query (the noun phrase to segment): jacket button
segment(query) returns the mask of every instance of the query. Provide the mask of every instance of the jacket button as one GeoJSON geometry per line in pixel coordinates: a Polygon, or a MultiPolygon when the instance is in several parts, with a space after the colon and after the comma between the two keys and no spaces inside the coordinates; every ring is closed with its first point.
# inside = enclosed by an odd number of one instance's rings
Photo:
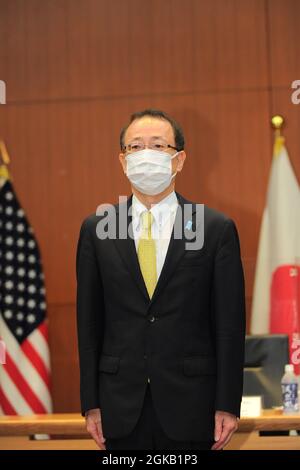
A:
{"type": "Polygon", "coordinates": [[[155,316],[150,316],[149,319],[150,322],[154,322],[156,320],[155,316]]]}
{"type": "Polygon", "coordinates": [[[144,359],[146,360],[147,359],[147,355],[144,355],[144,359]]]}
{"type": "Polygon", "coordinates": [[[148,383],[150,383],[150,378],[148,378],[148,383]]]}

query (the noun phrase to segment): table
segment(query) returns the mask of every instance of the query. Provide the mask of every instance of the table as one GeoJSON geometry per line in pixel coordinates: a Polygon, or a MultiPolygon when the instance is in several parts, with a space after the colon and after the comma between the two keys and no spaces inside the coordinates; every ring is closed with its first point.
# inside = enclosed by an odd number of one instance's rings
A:
{"type": "MultiPolygon", "coordinates": [[[[67,413],[63,414],[54,414],[23,416],[4,416],[0,417],[0,449],[98,449],[95,443],[90,439],[85,427],[85,419],[78,413],[67,413]],[[46,440],[33,440],[31,436],[43,434],[52,437],[46,440]]],[[[268,410],[264,410],[262,415],[257,418],[241,418],[239,422],[239,427],[226,449],[232,450],[237,449],[300,449],[300,436],[260,436],[258,431],[267,431],[300,430],[300,414],[290,415],[283,415],[281,411],[268,410]]]]}

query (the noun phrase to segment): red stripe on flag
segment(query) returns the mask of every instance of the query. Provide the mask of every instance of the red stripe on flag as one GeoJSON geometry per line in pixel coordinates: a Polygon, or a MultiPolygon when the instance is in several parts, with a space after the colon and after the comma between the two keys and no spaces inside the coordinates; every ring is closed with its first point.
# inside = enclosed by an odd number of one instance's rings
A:
{"type": "Polygon", "coordinates": [[[7,398],[1,386],[0,387],[0,401],[1,407],[5,415],[17,415],[17,413],[13,406],[12,406],[10,402],[7,398]]]}
{"type": "Polygon", "coordinates": [[[297,265],[282,265],[277,267],[272,274],[270,298],[270,333],[281,333],[289,335],[290,363],[294,364],[296,374],[300,374],[300,367],[299,362],[294,362],[298,359],[293,353],[297,353],[298,345],[295,340],[299,339],[300,333],[300,267],[297,265]]]}
{"type": "Polygon", "coordinates": [[[48,342],[48,325],[46,321],[46,320],[38,326],[38,329],[43,336],[46,342],[48,342]]]}
{"type": "Polygon", "coordinates": [[[27,357],[31,363],[34,368],[35,366],[35,368],[46,385],[49,390],[50,384],[50,377],[47,369],[44,362],[41,357],[38,353],[37,351],[28,339],[27,339],[22,343],[21,348],[23,352],[27,357]]]}
{"type": "Polygon", "coordinates": [[[6,358],[6,364],[3,366],[10,377],[20,392],[25,401],[26,401],[34,413],[46,413],[47,411],[44,406],[29,385],[22,375],[7,351],[6,358]]]}

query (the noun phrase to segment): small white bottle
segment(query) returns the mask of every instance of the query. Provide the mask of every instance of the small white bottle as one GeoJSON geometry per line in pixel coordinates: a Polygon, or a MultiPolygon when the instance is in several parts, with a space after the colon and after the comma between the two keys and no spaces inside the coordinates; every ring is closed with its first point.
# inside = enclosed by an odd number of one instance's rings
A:
{"type": "Polygon", "coordinates": [[[281,384],[283,407],[283,413],[288,414],[299,413],[298,396],[298,380],[294,373],[294,364],[286,364],[285,367],[285,372],[281,380],[281,384]]]}

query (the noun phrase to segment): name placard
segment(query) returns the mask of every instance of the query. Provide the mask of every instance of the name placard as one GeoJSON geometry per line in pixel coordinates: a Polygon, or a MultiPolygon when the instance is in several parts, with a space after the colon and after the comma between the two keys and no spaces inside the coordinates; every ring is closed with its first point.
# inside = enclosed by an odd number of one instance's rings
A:
{"type": "Polygon", "coordinates": [[[258,417],[261,415],[262,409],[262,396],[244,396],[242,397],[241,410],[241,417],[258,417]]]}

